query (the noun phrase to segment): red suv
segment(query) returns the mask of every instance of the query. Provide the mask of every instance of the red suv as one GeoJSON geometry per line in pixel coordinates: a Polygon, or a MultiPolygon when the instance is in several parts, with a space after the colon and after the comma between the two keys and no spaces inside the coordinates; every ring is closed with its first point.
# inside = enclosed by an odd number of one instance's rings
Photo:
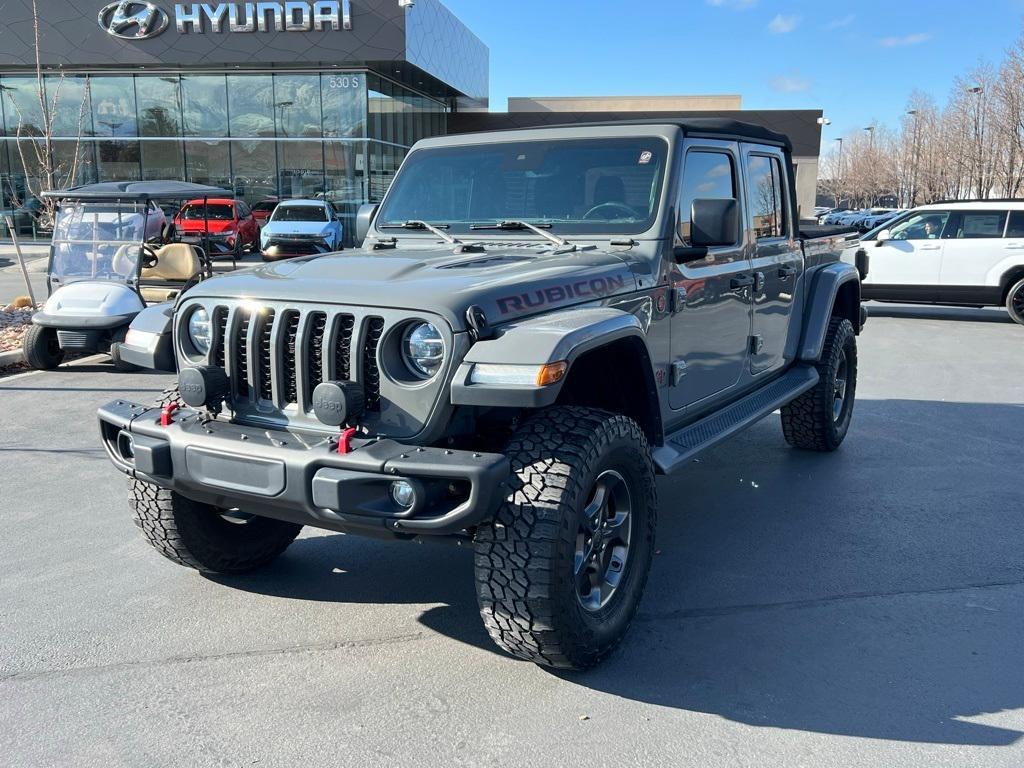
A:
{"type": "MultiPolygon", "coordinates": [[[[224,245],[223,251],[234,252],[236,248],[240,251],[249,252],[257,250],[259,242],[259,225],[250,208],[244,201],[238,200],[212,198],[205,207],[202,199],[193,200],[185,204],[175,217],[174,224],[179,234],[184,235],[202,236],[206,234],[205,226],[208,221],[210,238],[219,241],[224,245]]],[[[215,247],[213,255],[217,255],[221,249],[215,247]]]]}

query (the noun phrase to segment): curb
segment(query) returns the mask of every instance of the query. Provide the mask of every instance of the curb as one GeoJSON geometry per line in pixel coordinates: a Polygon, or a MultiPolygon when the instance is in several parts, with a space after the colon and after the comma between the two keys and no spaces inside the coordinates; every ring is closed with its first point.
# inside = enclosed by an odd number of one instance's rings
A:
{"type": "Polygon", "coordinates": [[[13,351],[0,353],[0,368],[18,364],[25,361],[23,350],[15,350],[13,351]]]}

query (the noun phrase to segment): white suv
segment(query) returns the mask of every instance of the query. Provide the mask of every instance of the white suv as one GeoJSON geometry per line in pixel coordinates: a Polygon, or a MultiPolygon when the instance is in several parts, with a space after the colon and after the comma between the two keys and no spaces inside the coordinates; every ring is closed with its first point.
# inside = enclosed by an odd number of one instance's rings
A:
{"type": "Polygon", "coordinates": [[[857,264],[863,275],[863,299],[868,300],[975,306],[1006,306],[1015,321],[1024,325],[1024,201],[998,201],[956,202],[924,206],[908,212],[863,236],[844,258],[857,264]]]}

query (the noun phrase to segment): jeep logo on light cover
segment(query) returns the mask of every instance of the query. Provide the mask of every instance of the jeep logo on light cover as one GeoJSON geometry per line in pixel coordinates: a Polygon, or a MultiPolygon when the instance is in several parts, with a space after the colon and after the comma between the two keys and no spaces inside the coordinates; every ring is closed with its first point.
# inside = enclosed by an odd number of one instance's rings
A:
{"type": "Polygon", "coordinates": [[[98,14],[98,24],[111,35],[126,40],[139,40],[154,37],[163,32],[169,25],[169,18],[165,12],[150,2],[142,2],[138,0],[121,0],[105,6],[98,14]]]}
{"type": "MultiPolygon", "coordinates": [[[[206,3],[179,3],[174,6],[176,29],[181,34],[277,32],[301,32],[352,29],[351,6],[350,0],[290,0],[285,2],[206,3]]],[[[168,28],[170,21],[168,14],[152,3],[139,0],[121,0],[103,7],[98,16],[99,25],[112,36],[127,40],[141,40],[155,37],[168,28]]]]}

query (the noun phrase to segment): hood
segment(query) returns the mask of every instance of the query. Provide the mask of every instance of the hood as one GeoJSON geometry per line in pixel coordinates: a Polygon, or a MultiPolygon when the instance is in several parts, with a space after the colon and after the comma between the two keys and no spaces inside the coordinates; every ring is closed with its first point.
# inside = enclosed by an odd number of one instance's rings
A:
{"type": "Polygon", "coordinates": [[[331,222],[323,221],[308,222],[304,221],[282,221],[280,222],[270,222],[264,227],[263,232],[268,234],[277,235],[315,235],[330,232],[332,227],[331,222]]]}
{"type": "Polygon", "coordinates": [[[281,262],[204,281],[188,292],[189,297],[237,298],[352,305],[428,312],[444,317],[456,331],[466,330],[465,313],[470,306],[481,306],[492,326],[559,308],[591,302],[636,290],[636,279],[630,265],[617,253],[595,249],[555,255],[550,247],[530,243],[489,245],[486,252],[458,255],[451,246],[419,246],[400,243],[397,249],[376,251],[356,250],[281,262]]]}

